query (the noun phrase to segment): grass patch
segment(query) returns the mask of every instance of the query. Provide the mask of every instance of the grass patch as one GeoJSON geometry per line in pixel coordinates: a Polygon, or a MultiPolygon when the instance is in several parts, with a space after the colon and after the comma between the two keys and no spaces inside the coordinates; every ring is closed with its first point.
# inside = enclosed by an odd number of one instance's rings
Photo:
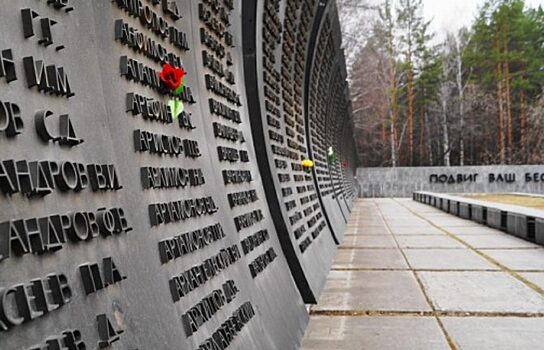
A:
{"type": "Polygon", "coordinates": [[[544,198],[540,197],[535,197],[528,195],[500,194],[471,194],[462,196],[464,197],[472,199],[485,201],[498,203],[515,205],[533,208],[540,209],[544,210],[544,198]]]}

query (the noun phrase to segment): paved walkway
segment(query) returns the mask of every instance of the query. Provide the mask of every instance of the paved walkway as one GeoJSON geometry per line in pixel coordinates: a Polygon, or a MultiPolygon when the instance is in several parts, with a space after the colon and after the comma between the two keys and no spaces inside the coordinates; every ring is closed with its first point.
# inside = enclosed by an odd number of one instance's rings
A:
{"type": "Polygon", "coordinates": [[[303,342],[303,350],[332,349],[383,350],[396,349],[472,349],[477,350],[492,349],[523,350],[544,349],[544,248],[492,229],[444,213],[434,208],[406,199],[359,200],[318,305],[311,307],[311,320],[303,342]]]}

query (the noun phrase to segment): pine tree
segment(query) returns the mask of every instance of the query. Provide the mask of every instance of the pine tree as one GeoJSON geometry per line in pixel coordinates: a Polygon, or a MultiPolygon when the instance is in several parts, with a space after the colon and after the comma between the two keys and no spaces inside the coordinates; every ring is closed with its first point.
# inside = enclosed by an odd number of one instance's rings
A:
{"type": "Polygon", "coordinates": [[[387,59],[387,67],[389,86],[388,85],[389,107],[390,139],[391,159],[392,166],[396,168],[398,161],[398,128],[397,124],[398,112],[398,96],[397,73],[397,66],[396,57],[398,52],[397,45],[397,31],[395,15],[394,15],[390,0],[385,0],[384,6],[379,12],[379,20],[375,28],[376,34],[380,41],[383,45],[387,59]]]}
{"type": "Polygon", "coordinates": [[[360,122],[359,132],[362,136],[358,141],[370,151],[364,151],[366,164],[389,165],[484,164],[512,163],[519,164],[541,163],[544,159],[544,28],[544,12],[541,7],[535,9],[527,8],[523,0],[487,0],[481,8],[471,28],[449,37],[438,48],[429,46],[428,24],[422,17],[422,0],[384,0],[370,34],[355,55],[352,77],[354,109],[360,122]]]}
{"type": "Polygon", "coordinates": [[[429,48],[425,42],[425,47],[421,49],[422,55],[419,63],[420,67],[420,73],[415,83],[415,109],[416,113],[419,117],[419,148],[417,165],[434,165],[435,159],[435,153],[433,149],[433,140],[436,138],[432,131],[433,110],[438,103],[442,71],[442,65],[438,47],[433,46],[429,48]]]}
{"type": "Polygon", "coordinates": [[[401,52],[404,57],[403,67],[406,74],[406,90],[407,104],[406,113],[408,133],[408,153],[409,165],[414,165],[414,112],[415,90],[414,84],[416,77],[418,60],[424,55],[425,45],[431,37],[427,34],[429,23],[424,20],[422,12],[423,8],[422,0],[399,0],[398,21],[401,31],[400,40],[402,44],[402,48],[401,52]]]}
{"type": "Polygon", "coordinates": [[[542,9],[526,10],[524,0],[491,0],[485,3],[473,28],[473,34],[465,58],[467,63],[473,71],[472,82],[488,89],[494,84],[495,93],[497,100],[497,131],[498,159],[501,164],[527,159],[528,151],[526,145],[526,137],[528,125],[527,115],[528,105],[543,91],[538,89],[542,84],[543,73],[543,40],[544,32],[542,24],[542,9]]]}

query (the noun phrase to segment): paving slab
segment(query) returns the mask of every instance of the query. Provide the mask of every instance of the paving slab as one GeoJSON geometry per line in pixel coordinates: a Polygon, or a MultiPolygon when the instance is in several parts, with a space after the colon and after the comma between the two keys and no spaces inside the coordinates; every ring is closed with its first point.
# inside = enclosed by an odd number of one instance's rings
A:
{"type": "Polygon", "coordinates": [[[544,318],[516,318],[512,317],[496,318],[441,318],[443,324],[449,334],[459,350],[483,350],[487,349],[500,350],[535,350],[544,348],[544,318]]]}
{"type": "Polygon", "coordinates": [[[426,205],[422,203],[414,201],[410,198],[411,199],[396,199],[397,203],[400,203],[406,207],[407,207],[413,210],[417,209],[418,212],[423,211],[437,211],[439,210],[434,208],[426,205]]]}
{"type": "Polygon", "coordinates": [[[459,221],[463,222],[464,220],[455,217],[450,214],[438,209],[431,207],[433,210],[432,212],[428,212],[424,214],[418,211],[417,212],[418,215],[422,215],[424,217],[428,220],[439,220],[439,219],[455,221],[459,221]]]}
{"type": "Polygon", "coordinates": [[[406,249],[404,252],[409,263],[412,268],[418,270],[422,269],[437,270],[498,270],[499,268],[484,259],[474,252],[467,249],[406,249]]]}
{"type": "MultiPolygon", "coordinates": [[[[361,216],[352,223],[356,223],[360,225],[379,225],[383,224],[383,223],[382,219],[378,216],[372,216],[372,217],[365,215],[366,216],[361,216]]],[[[370,210],[369,211],[369,212],[376,211],[375,208],[370,210]]]]}
{"type": "Polygon", "coordinates": [[[399,235],[444,235],[444,233],[438,229],[430,225],[420,225],[413,227],[397,227],[391,228],[392,234],[399,235]]]}
{"type": "Polygon", "coordinates": [[[478,249],[509,248],[533,248],[537,249],[540,247],[537,245],[532,243],[510,235],[502,233],[491,235],[469,235],[459,236],[460,240],[461,239],[473,247],[478,249]]]}
{"type": "Polygon", "coordinates": [[[503,272],[479,272],[417,272],[427,293],[436,309],[442,311],[487,312],[497,312],[544,313],[544,298],[524,284],[518,280],[503,272]]]}
{"type": "Polygon", "coordinates": [[[332,269],[409,269],[402,255],[398,249],[360,249],[348,250],[340,249],[332,269]]]}
{"type": "Polygon", "coordinates": [[[479,227],[482,225],[478,223],[473,221],[472,221],[461,219],[454,219],[451,218],[447,219],[434,219],[432,220],[434,224],[446,229],[454,227],[479,227]]]}
{"type": "Polygon", "coordinates": [[[394,205],[379,205],[381,215],[390,220],[399,220],[407,218],[414,219],[418,219],[417,217],[413,216],[411,212],[407,209],[395,203],[394,205]]]}
{"type": "Polygon", "coordinates": [[[378,199],[360,201],[349,223],[348,235],[344,241],[317,305],[312,307],[313,313],[303,344],[303,350],[346,349],[369,350],[410,349],[449,349],[444,333],[432,315],[433,310],[425,294],[436,309],[457,349],[512,349],[544,349],[544,298],[537,286],[544,289],[544,250],[531,243],[478,224],[452,216],[432,207],[407,200],[378,199]],[[520,281],[443,232],[438,228],[443,228],[511,269],[522,269],[519,274],[532,283],[520,281]],[[437,228],[409,211],[406,207],[436,224],[437,228]],[[415,278],[414,273],[419,277],[421,284],[415,278]],[[524,316],[517,319],[511,315],[524,316]],[[400,250],[394,243],[399,242],[400,250]]]}
{"type": "Polygon", "coordinates": [[[454,217],[450,214],[445,213],[443,214],[426,214],[423,216],[434,224],[443,227],[477,227],[481,225],[477,223],[472,221],[454,217]]]}
{"type": "Polygon", "coordinates": [[[443,335],[435,318],[430,317],[343,317],[315,316],[311,319],[302,347],[303,350],[361,350],[371,349],[394,350],[447,350],[449,347],[443,335]]]}
{"type": "Polygon", "coordinates": [[[492,235],[503,234],[502,232],[485,226],[479,225],[478,226],[462,227],[448,227],[448,232],[449,232],[456,235],[492,235]]]}
{"type": "Polygon", "coordinates": [[[514,249],[508,249],[506,250],[481,250],[483,252],[507,267],[513,270],[540,270],[544,271],[544,249],[522,249],[518,250],[514,249]]]}
{"type": "Polygon", "coordinates": [[[389,231],[387,229],[383,224],[382,226],[378,226],[362,227],[357,230],[357,235],[390,235],[389,231]]]}
{"type": "Polygon", "coordinates": [[[544,272],[529,272],[527,273],[520,273],[522,276],[531,282],[535,284],[544,290],[544,272]]]}
{"type": "Polygon", "coordinates": [[[428,205],[413,201],[412,199],[406,200],[400,200],[396,199],[397,202],[414,211],[416,211],[419,213],[441,213],[442,211],[438,209],[428,205]]]}
{"type": "Polygon", "coordinates": [[[318,310],[361,310],[384,311],[427,311],[431,310],[415,278],[411,272],[406,271],[331,271],[327,282],[318,303],[313,309],[318,310]]]}
{"type": "Polygon", "coordinates": [[[358,230],[361,225],[359,224],[355,224],[351,225],[349,222],[346,226],[346,230],[356,230],[354,231],[358,230]]]}
{"type": "Polygon", "coordinates": [[[441,236],[435,236],[431,235],[425,236],[412,236],[408,235],[402,236],[398,235],[396,238],[401,248],[453,248],[464,249],[465,247],[460,243],[449,237],[445,235],[441,236]]]}
{"type": "Polygon", "coordinates": [[[345,236],[342,242],[342,247],[370,248],[396,248],[397,246],[395,241],[391,235],[354,235],[352,236],[345,236]]]}
{"type": "Polygon", "coordinates": [[[417,228],[423,226],[428,226],[429,224],[424,221],[419,219],[412,216],[412,217],[401,218],[391,219],[386,217],[384,220],[386,221],[388,226],[391,228],[396,228],[415,227],[417,228]]]}
{"type": "Polygon", "coordinates": [[[358,224],[357,229],[359,230],[364,229],[383,228],[384,226],[384,225],[383,221],[379,220],[381,221],[371,222],[367,222],[369,223],[362,222],[358,224]]]}

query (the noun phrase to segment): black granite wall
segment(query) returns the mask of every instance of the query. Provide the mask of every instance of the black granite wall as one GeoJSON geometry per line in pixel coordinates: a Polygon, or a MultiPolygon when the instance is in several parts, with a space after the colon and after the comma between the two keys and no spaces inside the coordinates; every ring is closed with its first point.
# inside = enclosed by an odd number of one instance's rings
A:
{"type": "Polygon", "coordinates": [[[297,349],[309,318],[304,303],[316,302],[343,232],[353,200],[353,154],[349,100],[335,4],[312,1],[242,1],[216,0],[182,1],[140,0],[88,1],[62,0],[0,0],[0,255],[0,349],[297,349]],[[160,85],[159,73],[166,62],[185,69],[184,111],[175,118],[167,104],[172,97],[160,85]],[[302,159],[315,159],[316,167],[307,173],[301,169],[302,159]],[[323,51],[335,58],[325,69],[319,61],[323,51]],[[337,159],[326,159],[323,148],[333,146],[337,159]],[[316,82],[323,69],[332,72],[329,80],[316,82]],[[322,43],[334,40],[331,48],[322,43]]]}

